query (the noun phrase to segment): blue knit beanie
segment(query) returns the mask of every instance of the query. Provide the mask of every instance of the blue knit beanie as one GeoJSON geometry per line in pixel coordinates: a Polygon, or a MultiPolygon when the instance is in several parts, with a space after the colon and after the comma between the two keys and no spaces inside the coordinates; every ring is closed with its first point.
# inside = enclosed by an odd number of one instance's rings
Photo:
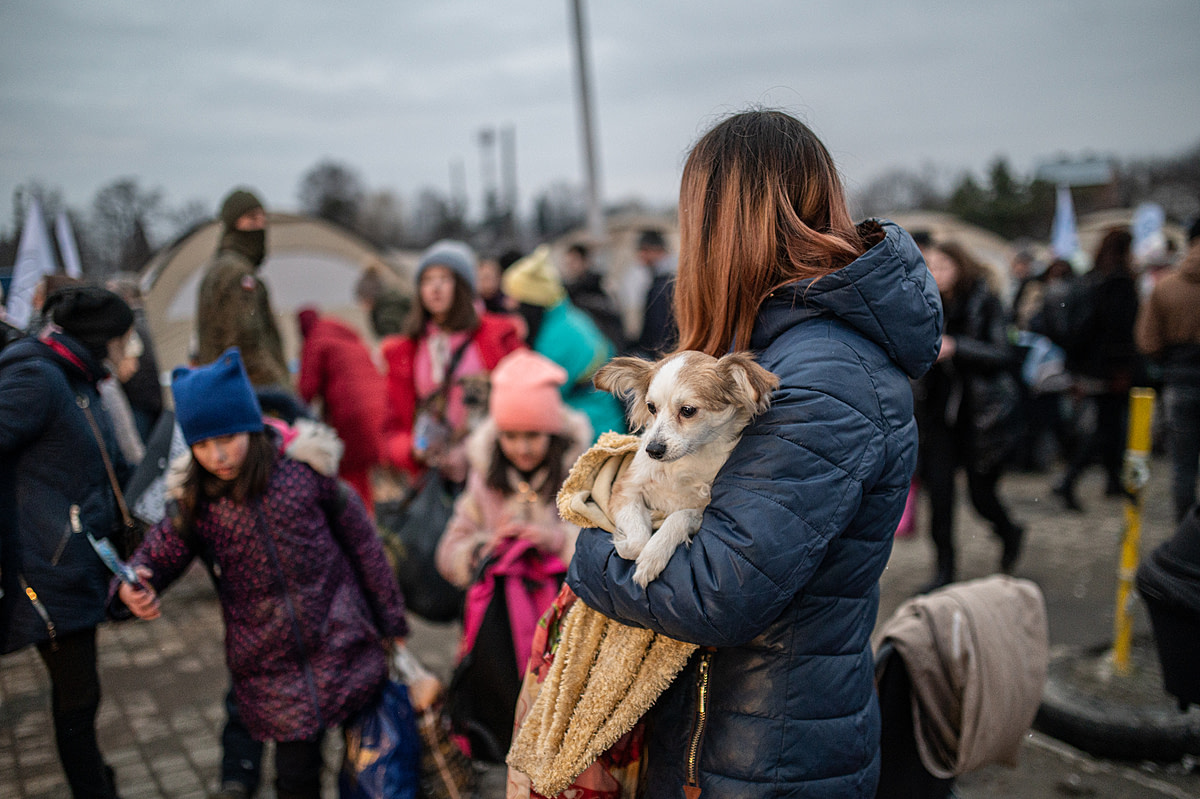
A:
{"type": "Polygon", "coordinates": [[[444,238],[430,246],[421,256],[415,275],[416,282],[419,284],[421,276],[429,266],[440,265],[448,268],[463,278],[474,291],[476,287],[477,257],[473,249],[464,242],[444,238]]]}
{"type": "Polygon", "coordinates": [[[206,439],[244,432],[260,432],[264,426],[261,408],[249,380],[237,347],[230,347],[214,363],[192,369],[177,367],[172,374],[172,392],[174,397],[176,418],[186,442],[190,446],[206,439]]]}

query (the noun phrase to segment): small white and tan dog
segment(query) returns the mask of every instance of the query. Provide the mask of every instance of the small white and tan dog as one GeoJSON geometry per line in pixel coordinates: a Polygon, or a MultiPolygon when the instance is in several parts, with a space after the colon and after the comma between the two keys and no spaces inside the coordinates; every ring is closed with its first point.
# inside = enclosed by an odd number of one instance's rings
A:
{"type": "Polygon", "coordinates": [[[644,588],[663,571],[677,545],[689,542],[700,525],[704,509],[710,501],[712,482],[750,421],[768,408],[779,379],[743,352],[716,358],[697,351],[682,351],[655,362],[629,357],[615,358],[595,373],[594,385],[628,401],[631,427],[643,430],[639,447],[627,470],[613,485],[610,507],[616,551],[621,557],[637,561],[634,580],[644,588]],[[666,518],[652,538],[651,511],[659,512],[666,518]]]}

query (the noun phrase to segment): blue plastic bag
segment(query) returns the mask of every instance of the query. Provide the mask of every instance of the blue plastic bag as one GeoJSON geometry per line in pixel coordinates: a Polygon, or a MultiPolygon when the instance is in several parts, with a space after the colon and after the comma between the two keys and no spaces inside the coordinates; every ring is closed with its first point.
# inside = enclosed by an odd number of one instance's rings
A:
{"type": "Polygon", "coordinates": [[[339,794],[342,799],[417,799],[419,794],[421,745],[414,712],[409,702],[407,686],[389,679],[376,702],[351,717],[344,726],[346,744],[345,755],[339,778],[339,794]]]}

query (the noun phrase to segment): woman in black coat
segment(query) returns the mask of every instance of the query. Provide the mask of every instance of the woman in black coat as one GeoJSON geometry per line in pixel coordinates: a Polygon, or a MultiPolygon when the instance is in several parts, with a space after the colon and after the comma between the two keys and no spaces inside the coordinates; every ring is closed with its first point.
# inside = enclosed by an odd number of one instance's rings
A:
{"type": "Polygon", "coordinates": [[[934,367],[916,384],[918,425],[920,433],[919,473],[930,498],[930,530],[937,554],[935,576],[926,591],[954,581],[956,574],[954,537],[955,477],[959,468],[966,468],[969,496],[975,510],[992,525],[1002,544],[1000,571],[1010,573],[1019,556],[1025,530],[1011,518],[996,492],[1005,461],[1020,437],[1015,418],[1019,395],[1013,351],[1007,340],[1007,316],[997,293],[988,285],[986,268],[957,243],[946,243],[926,250],[926,260],[941,293],[945,321],[941,349],[934,367]]]}
{"type": "Polygon", "coordinates": [[[115,294],[95,287],[71,287],[52,294],[45,303],[46,317],[54,321],[38,334],[9,345],[0,356],[0,572],[4,594],[0,599],[0,654],[35,645],[49,672],[52,688],[52,710],[58,753],[74,797],[115,797],[111,771],[105,766],[96,741],[95,719],[101,697],[96,660],[95,628],[104,618],[110,575],[83,533],[100,539],[121,529],[121,518],[104,461],[100,440],[119,480],[128,473],[108,417],[100,405],[97,383],[109,374],[103,362],[117,360],[123,352],[134,320],[130,308],[115,294]]]}
{"type": "Polygon", "coordinates": [[[1078,281],[1068,303],[1069,328],[1065,345],[1067,370],[1073,375],[1076,397],[1093,402],[1096,410],[1094,428],[1079,431],[1080,444],[1072,455],[1062,479],[1053,489],[1069,510],[1082,511],[1076,495],[1076,482],[1084,470],[1098,459],[1106,474],[1105,496],[1119,497],[1124,495],[1121,471],[1126,437],[1129,391],[1141,373],[1141,362],[1134,342],[1134,331],[1139,303],[1138,293],[1131,266],[1131,235],[1127,229],[1113,229],[1106,234],[1097,250],[1092,269],[1078,281]]]}

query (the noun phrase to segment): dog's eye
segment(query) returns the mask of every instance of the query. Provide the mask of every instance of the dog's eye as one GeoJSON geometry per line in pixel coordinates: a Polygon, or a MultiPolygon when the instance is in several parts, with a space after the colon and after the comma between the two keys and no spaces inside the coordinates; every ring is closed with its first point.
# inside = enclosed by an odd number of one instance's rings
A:
{"type": "Polygon", "coordinates": [[[680,415],[684,418],[691,418],[697,414],[697,408],[693,406],[685,406],[680,406],[680,415]]]}
{"type": "Polygon", "coordinates": [[[652,416],[657,414],[657,409],[654,403],[647,401],[646,406],[648,411],[652,416]]]}

